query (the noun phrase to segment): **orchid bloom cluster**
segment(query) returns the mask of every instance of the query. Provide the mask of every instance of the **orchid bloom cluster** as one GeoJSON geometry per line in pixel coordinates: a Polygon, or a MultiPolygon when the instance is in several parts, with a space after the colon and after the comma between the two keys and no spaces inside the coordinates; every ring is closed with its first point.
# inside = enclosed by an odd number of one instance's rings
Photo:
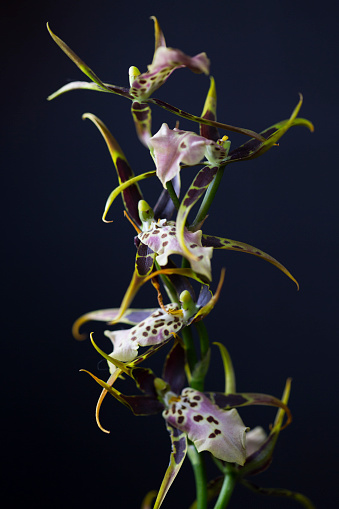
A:
{"type": "Polygon", "coordinates": [[[201,116],[193,115],[151,96],[164,84],[175,70],[185,67],[194,72],[209,75],[210,62],[205,53],[190,57],[179,50],[168,47],[157,19],[152,17],[155,29],[155,49],[152,62],[143,74],[134,65],[129,68],[129,88],[105,83],[47,26],[53,40],[91,81],[78,81],[67,84],[48,98],[54,98],[68,91],[84,89],[117,94],[132,101],[131,111],[138,138],[150,153],[150,171],[135,176],[120,146],[104,123],[93,114],[87,113],[83,117],[92,121],[103,136],[117,172],[118,184],[108,197],[101,219],[108,223],[107,215],[116,197],[121,194],[126,216],[136,231],[134,238],[136,257],[129,285],[119,307],[94,311],[83,315],[74,323],[73,334],[78,340],[86,337],[79,330],[86,321],[105,322],[110,328],[103,333],[111,342],[113,351],[106,353],[97,346],[91,333],[91,343],[108,364],[110,375],[106,382],[94,374],[88,373],[102,388],[96,410],[97,423],[102,431],[108,432],[101,424],[99,414],[104,398],[108,393],[139,417],[161,412],[172,442],[170,461],[159,490],[146,495],[141,508],[150,508],[155,497],[153,509],[159,509],[186,456],[191,460],[197,487],[197,498],[191,508],[204,509],[216,498],[215,509],[227,507],[234,486],[238,482],[255,491],[266,494],[289,497],[309,508],[314,507],[307,497],[289,490],[260,488],[246,479],[269,467],[279,432],[292,421],[288,405],[290,382],[288,378],[281,399],[271,395],[252,392],[238,393],[231,358],[224,344],[214,343],[222,358],[225,375],[224,391],[216,392],[205,389],[205,378],[211,362],[211,344],[203,319],[212,311],[220,297],[224,278],[224,269],[216,286],[213,281],[211,261],[214,249],[240,251],[260,257],[278,268],[298,286],[297,281],[283,265],[267,253],[246,243],[206,233],[203,226],[226,167],[230,164],[258,157],[274,146],[291,126],[302,125],[313,131],[311,122],[298,116],[302,101],[302,96],[289,118],[273,125],[260,133],[218,122],[216,115],[216,87],[212,76],[201,116]],[[241,406],[265,405],[277,407],[277,415],[268,435],[261,426],[249,430],[241,418],[241,406]],[[152,133],[151,108],[154,104],[199,126],[199,132],[181,130],[177,123],[171,128],[164,122],[156,134],[152,133]],[[151,282],[156,290],[157,307],[138,309],[132,307],[133,300],[142,285],[151,282]],[[158,178],[164,189],[152,208],[144,199],[138,182],[153,177],[158,178]],[[167,351],[162,372],[159,376],[144,364],[152,354],[162,355],[162,349],[167,351]],[[203,165],[196,172],[190,186],[182,194],[180,176],[185,167],[203,165]],[[220,471],[220,477],[207,483],[203,465],[209,454],[220,471]],[[240,146],[231,150],[231,140],[219,130],[239,133],[250,138],[240,146]],[[117,389],[128,377],[135,383],[137,393],[129,396],[117,389]],[[200,207],[194,219],[189,219],[190,210],[200,201],[200,207]],[[200,351],[196,347],[192,330],[199,337],[200,351]],[[181,257],[181,267],[174,263],[173,255],[181,257]],[[165,293],[169,302],[163,302],[165,293]],[[125,324],[122,330],[117,324],[125,324]]]}

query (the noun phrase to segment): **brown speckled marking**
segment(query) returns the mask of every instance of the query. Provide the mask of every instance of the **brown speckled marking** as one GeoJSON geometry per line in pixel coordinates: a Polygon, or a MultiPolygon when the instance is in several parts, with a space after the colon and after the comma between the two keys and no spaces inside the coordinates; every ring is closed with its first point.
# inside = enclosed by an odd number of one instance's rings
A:
{"type": "Polygon", "coordinates": [[[210,423],[212,423],[212,422],[218,425],[219,423],[214,417],[210,415],[210,416],[207,417],[207,421],[210,423]]]}
{"type": "Polygon", "coordinates": [[[199,422],[204,419],[202,415],[198,414],[199,415],[196,415],[193,417],[194,421],[199,422]]]}

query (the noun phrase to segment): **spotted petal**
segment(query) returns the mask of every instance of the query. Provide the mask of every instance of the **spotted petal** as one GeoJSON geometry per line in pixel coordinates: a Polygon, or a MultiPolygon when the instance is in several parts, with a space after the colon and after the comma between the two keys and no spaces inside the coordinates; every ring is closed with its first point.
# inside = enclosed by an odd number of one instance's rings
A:
{"type": "Polygon", "coordinates": [[[246,458],[246,439],[245,435],[246,429],[238,413],[235,409],[225,411],[215,405],[202,393],[190,388],[186,388],[182,392],[180,397],[173,396],[168,398],[167,405],[167,409],[163,412],[163,416],[169,424],[187,433],[188,437],[195,445],[199,453],[205,449],[210,452],[217,458],[226,461],[243,465],[246,458]]]}
{"type": "MultiPolygon", "coordinates": [[[[183,324],[181,318],[168,313],[161,309],[158,309],[148,317],[137,325],[128,330],[112,331],[105,331],[105,335],[112,341],[114,349],[110,356],[124,362],[132,361],[137,355],[139,346],[145,347],[160,344],[173,333],[177,333],[181,328],[183,324]]],[[[180,308],[175,304],[170,304],[164,307],[168,311],[180,308]]]]}
{"type": "Polygon", "coordinates": [[[152,135],[151,130],[151,110],[147,103],[140,103],[136,101],[133,101],[131,109],[132,116],[135,124],[136,130],[138,136],[140,141],[148,148],[148,142],[152,135]]]}
{"type": "MultiPolygon", "coordinates": [[[[109,323],[117,318],[120,310],[119,308],[112,308],[110,309],[105,309],[93,311],[85,314],[79,317],[73,324],[72,329],[73,336],[77,339],[81,340],[86,338],[86,335],[79,332],[81,326],[85,323],[89,321],[99,321],[109,323]]],[[[135,325],[139,323],[155,312],[157,308],[153,308],[137,309],[129,308],[124,314],[118,322],[131,325],[135,325]]]]}
{"type": "MultiPolygon", "coordinates": [[[[188,67],[194,72],[208,72],[208,67],[209,61],[204,53],[192,58],[188,57],[178,50],[165,47],[165,40],[155,18],[153,17],[155,24],[155,43],[156,49],[154,58],[148,72],[143,75],[139,75],[135,81],[136,85],[135,93],[138,97],[138,102],[143,102],[143,97],[146,97],[145,101],[156,104],[162,108],[182,117],[187,118],[195,122],[241,133],[259,140],[264,141],[263,137],[253,131],[224,124],[212,120],[208,118],[202,118],[188,113],[158,99],[147,98],[151,92],[160,86],[169,76],[175,68],[188,67]],[[143,78],[146,75],[146,87],[144,91],[141,90],[145,84],[140,82],[143,78]],[[151,74],[158,71],[163,71],[163,75],[157,75],[151,74]],[[176,60],[171,62],[171,58],[179,58],[180,62],[176,60]],[[156,86],[152,83],[156,80],[156,86]]],[[[57,91],[49,96],[48,101],[66,92],[77,89],[88,89],[98,91],[113,93],[127,98],[133,101],[135,100],[135,95],[131,95],[129,89],[124,87],[103,83],[100,79],[60,38],[53,33],[48,24],[47,27],[52,38],[71,60],[77,65],[79,69],[91,79],[93,83],[81,82],[79,81],[68,84],[62,87],[57,91]]]]}
{"type": "Polygon", "coordinates": [[[165,188],[167,182],[171,180],[179,173],[181,163],[189,165],[194,165],[200,162],[203,158],[205,153],[206,145],[214,143],[207,139],[192,132],[175,129],[171,130],[166,123],[163,123],[160,129],[149,141],[149,145],[151,153],[154,158],[157,170],[157,175],[165,188]]]}
{"type": "Polygon", "coordinates": [[[286,427],[292,420],[292,416],[290,410],[284,402],[273,396],[260,393],[228,393],[206,392],[205,395],[220,408],[224,409],[228,409],[254,405],[260,405],[277,407],[287,414],[287,421],[284,427],[286,427]]]}
{"type": "Polygon", "coordinates": [[[159,46],[154,53],[152,64],[148,66],[148,72],[139,75],[133,82],[129,92],[132,97],[139,102],[143,102],[149,98],[152,93],[165,83],[174,70],[184,67],[187,67],[195,73],[203,73],[208,74],[210,62],[205,53],[201,53],[193,57],[186,56],[182,51],[164,46],[159,46]]]}
{"type": "MultiPolygon", "coordinates": [[[[169,255],[176,254],[184,256],[186,255],[179,243],[176,234],[176,226],[174,222],[164,220],[153,224],[152,228],[146,232],[141,232],[138,236],[139,240],[157,254],[156,259],[160,266],[166,266],[169,255]]],[[[185,228],[183,234],[184,238],[184,242],[188,245],[190,250],[194,252],[195,258],[191,260],[191,266],[193,271],[200,275],[209,282],[211,279],[211,265],[210,261],[213,252],[213,248],[208,248],[202,247],[201,242],[202,233],[200,229],[196,232],[191,232],[185,228]]]]}
{"type": "Polygon", "coordinates": [[[177,238],[184,255],[191,263],[197,260],[197,256],[194,248],[194,253],[185,239],[185,226],[189,212],[194,205],[204,193],[214,178],[218,170],[217,166],[211,168],[211,167],[206,166],[198,172],[180,205],[177,216],[176,224],[177,238]]]}
{"type": "Polygon", "coordinates": [[[299,285],[297,281],[287,269],[279,262],[271,256],[264,252],[252,246],[242,242],[236,241],[229,239],[218,237],[210,235],[203,235],[202,240],[202,245],[208,247],[212,247],[215,249],[224,249],[237,251],[252,254],[261,258],[267,261],[276,267],[289,277],[296,285],[299,290],[299,285]]]}
{"type": "Polygon", "coordinates": [[[185,433],[167,423],[166,423],[171,439],[172,449],[170,457],[170,461],[169,465],[167,469],[156,499],[153,509],[159,509],[167,493],[179,471],[182,465],[186,455],[187,451],[187,439],[185,433]]]}

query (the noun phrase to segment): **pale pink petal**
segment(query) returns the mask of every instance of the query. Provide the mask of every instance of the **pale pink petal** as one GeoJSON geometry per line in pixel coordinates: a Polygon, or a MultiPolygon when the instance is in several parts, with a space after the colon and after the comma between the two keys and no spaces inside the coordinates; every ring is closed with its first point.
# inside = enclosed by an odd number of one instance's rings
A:
{"type": "Polygon", "coordinates": [[[246,429],[236,409],[228,410],[223,410],[214,404],[202,393],[190,388],[186,388],[182,392],[180,397],[170,393],[166,399],[166,403],[167,409],[163,412],[163,416],[169,424],[187,433],[189,439],[193,442],[199,452],[206,450],[212,453],[215,457],[225,461],[242,465],[246,462],[246,429]]]}
{"type": "Polygon", "coordinates": [[[261,445],[263,444],[267,437],[267,435],[265,431],[261,426],[257,426],[246,433],[246,454],[247,458],[249,456],[258,450],[261,445]]]}
{"type": "MultiPolygon", "coordinates": [[[[143,347],[159,344],[168,338],[172,332],[178,333],[184,323],[181,316],[170,314],[161,309],[158,309],[142,321],[137,325],[127,330],[113,331],[105,331],[105,335],[113,342],[113,351],[110,355],[114,358],[123,362],[129,362],[136,358],[138,354],[139,345],[143,347]]],[[[178,304],[170,304],[164,307],[168,310],[178,309],[178,304]]]]}
{"type": "MultiPolygon", "coordinates": [[[[176,223],[164,220],[159,223],[153,223],[151,228],[147,232],[143,232],[138,235],[139,240],[157,254],[157,261],[160,266],[165,266],[168,261],[168,257],[173,254],[184,256],[184,253],[178,241],[176,233],[176,223]]],[[[202,233],[200,229],[196,232],[190,232],[185,227],[184,234],[185,243],[198,259],[196,260],[190,260],[191,267],[195,272],[204,276],[210,281],[211,279],[211,260],[213,253],[213,247],[202,247],[201,242],[202,233]]]]}
{"type": "Polygon", "coordinates": [[[168,125],[164,123],[159,130],[149,141],[149,147],[155,160],[157,175],[165,188],[166,183],[174,178],[180,172],[180,163],[191,165],[195,165],[203,159],[207,145],[213,144],[213,142],[192,132],[188,132],[175,129],[173,130],[169,129],[168,125]]]}
{"type": "Polygon", "coordinates": [[[205,53],[199,54],[193,57],[189,57],[179,50],[165,47],[160,45],[155,51],[152,64],[148,66],[148,72],[138,75],[133,82],[129,92],[139,103],[147,100],[153,92],[163,85],[174,70],[183,67],[187,67],[195,73],[202,73],[209,74],[209,66],[210,62],[205,53]]]}

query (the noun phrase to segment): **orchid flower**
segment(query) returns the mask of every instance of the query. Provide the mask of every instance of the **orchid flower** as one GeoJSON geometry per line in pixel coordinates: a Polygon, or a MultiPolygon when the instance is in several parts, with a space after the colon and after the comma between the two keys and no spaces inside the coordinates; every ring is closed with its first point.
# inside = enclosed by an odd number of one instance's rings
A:
{"type": "Polygon", "coordinates": [[[263,137],[253,131],[224,124],[190,114],[158,99],[150,98],[152,93],[165,83],[174,70],[186,67],[195,73],[203,73],[208,75],[210,62],[205,53],[201,53],[192,57],[186,55],[180,50],[167,47],[165,39],[156,17],[152,16],[155,32],[155,49],[152,61],[145,73],[141,73],[135,66],[130,66],[129,73],[130,88],[113,85],[105,83],[89,68],[86,63],[73,52],[59,37],[55,35],[47,24],[48,31],[55,42],[64,52],[92,82],[86,82],[78,81],[67,84],[48,97],[49,100],[71,90],[82,89],[113,93],[132,100],[132,114],[140,141],[147,146],[151,133],[151,112],[149,104],[155,104],[177,115],[192,121],[214,126],[231,131],[238,132],[257,139],[263,141],[263,137]]]}
{"type": "MultiPolygon", "coordinates": [[[[162,220],[155,221],[153,211],[146,202],[143,200],[139,202],[139,214],[142,225],[142,229],[137,238],[140,243],[138,247],[137,259],[147,246],[150,263],[149,267],[156,261],[162,267],[167,265],[169,257],[173,254],[178,254],[188,258],[190,262],[192,270],[205,282],[209,283],[212,280],[210,259],[212,259],[213,249],[226,249],[239,251],[250,253],[262,258],[271,263],[280,269],[298,285],[297,282],[287,269],[271,256],[264,252],[254,247],[244,243],[210,235],[203,235],[201,230],[193,232],[188,229],[184,226],[182,230],[178,230],[184,222],[180,214],[181,208],[179,210],[177,222],[162,220]],[[156,255],[154,258],[150,259],[150,251],[156,255]]],[[[190,206],[186,204],[190,198],[194,203],[194,200],[188,196],[187,201],[184,197],[183,203],[189,211],[190,206]]],[[[200,174],[200,186],[204,185],[200,174]]]]}
{"type": "MultiPolygon", "coordinates": [[[[113,136],[101,120],[91,114],[86,114],[83,118],[89,118],[98,128],[105,140],[116,168],[119,180],[119,186],[114,189],[108,197],[102,219],[106,221],[107,214],[116,197],[121,193],[126,211],[137,227],[142,226],[143,233],[139,230],[138,240],[142,242],[138,246],[138,250],[136,268],[143,267],[143,275],[148,276],[153,269],[156,253],[158,254],[158,261],[161,265],[173,253],[181,254],[188,259],[193,270],[204,278],[204,282],[211,280],[210,261],[212,254],[211,248],[233,250],[250,253],[262,258],[277,267],[298,285],[297,281],[281,263],[263,251],[245,243],[226,238],[209,235],[201,235],[197,232],[186,228],[186,224],[189,211],[214,181],[219,170],[218,166],[206,166],[199,171],[183,199],[179,207],[176,224],[167,222],[174,211],[174,205],[167,190],[164,190],[154,209],[154,216],[146,221],[147,228],[142,223],[140,216],[141,209],[139,203],[144,203],[141,191],[138,185],[139,181],[155,175],[155,171],[148,172],[135,177],[122,150],[113,136]],[[165,228],[162,234],[170,234],[163,243],[160,242],[161,236],[159,227],[165,228]],[[156,224],[152,232],[147,232],[153,223],[153,218],[163,220],[156,224]],[[159,239],[154,240],[157,234],[159,239]],[[197,253],[197,249],[202,252],[197,253]]],[[[250,150],[246,144],[242,146],[244,158],[249,158],[268,149],[273,143],[272,139],[277,141],[291,125],[301,124],[311,126],[307,120],[296,118],[301,105],[300,100],[289,120],[281,122],[272,128],[274,132],[268,139],[268,144],[257,145],[250,150]]],[[[210,118],[215,118],[216,98],[214,82],[213,80],[204,106],[203,115],[210,118]]],[[[214,145],[207,145],[212,141],[192,133],[193,138],[198,138],[206,141],[205,146],[220,147],[222,151],[227,151],[229,147],[227,140],[221,140],[225,146],[219,145],[213,141],[214,145]]],[[[179,173],[172,179],[175,195],[179,194],[180,188],[179,173]]],[[[213,127],[204,126],[203,133],[213,138],[218,136],[213,127]]],[[[241,160],[241,147],[237,149],[238,160],[241,160]]],[[[146,210],[149,205],[142,205],[146,210]]],[[[176,137],[178,133],[174,131],[176,137]]]]}
{"type": "MultiPolygon", "coordinates": [[[[283,135],[289,128],[295,125],[304,125],[313,131],[313,126],[307,119],[297,118],[297,116],[302,104],[302,95],[290,118],[280,122],[264,130],[261,134],[265,139],[264,141],[254,140],[250,140],[243,145],[233,150],[229,154],[230,142],[226,136],[216,141],[197,134],[192,132],[175,129],[171,130],[166,123],[162,124],[161,128],[155,135],[151,137],[148,143],[153,158],[156,166],[156,174],[165,188],[166,183],[178,175],[182,164],[189,166],[197,165],[204,158],[207,160],[203,163],[211,168],[223,166],[232,162],[251,159],[262,154],[271,148],[283,135]]],[[[210,93],[215,93],[214,82],[211,83],[210,93]]]]}
{"type": "Polygon", "coordinates": [[[136,415],[152,415],[157,412],[161,411],[171,438],[172,448],[169,465],[160,488],[154,507],[156,509],[160,507],[169,489],[180,469],[186,456],[188,446],[187,439],[191,440],[198,451],[208,451],[217,459],[233,464],[235,468],[246,464],[246,433],[247,429],[235,408],[250,405],[265,405],[276,406],[288,413],[288,423],[290,419],[290,413],[285,403],[270,395],[251,393],[204,393],[185,386],[185,353],[180,343],[176,342],[167,357],[163,372],[162,378],[157,378],[151,370],[122,363],[104,353],[92,340],[93,345],[99,353],[123,373],[131,377],[143,394],[139,395],[125,395],[110,385],[88,372],[101,386],[105,390],[130,409],[136,415]],[[221,401],[221,405],[214,403],[217,398],[221,401]]]}
{"type": "MultiPolygon", "coordinates": [[[[180,305],[176,303],[171,303],[159,308],[148,308],[142,309],[128,308],[120,318],[121,309],[117,308],[92,311],[81,316],[73,323],[72,332],[75,338],[79,340],[85,339],[86,335],[80,333],[80,326],[89,321],[98,321],[110,324],[122,323],[134,326],[129,329],[117,331],[105,331],[105,335],[112,341],[114,348],[111,357],[123,362],[129,362],[136,358],[139,346],[152,346],[161,343],[170,338],[172,334],[176,334],[184,327],[202,319],[208,315],[218,301],[224,277],[223,271],[217,290],[213,296],[207,285],[203,285],[196,301],[192,296],[193,291],[184,277],[180,280],[181,287],[187,288],[180,293],[180,305]]],[[[186,273],[180,269],[167,269],[172,274],[176,274],[177,278],[186,273]]]]}
{"type": "Polygon", "coordinates": [[[209,70],[210,62],[205,53],[201,53],[193,57],[188,56],[179,50],[167,47],[164,36],[158,23],[157,19],[153,16],[155,32],[155,49],[152,62],[148,67],[148,71],[141,74],[137,67],[133,66],[129,67],[129,78],[130,86],[129,90],[122,87],[104,84],[72,50],[59,38],[52,31],[47,23],[47,27],[52,38],[73,62],[91,79],[93,83],[74,82],[67,85],[58,91],[49,98],[51,99],[60,94],[69,90],[86,88],[85,89],[97,90],[110,92],[127,97],[139,103],[144,103],[151,95],[156,90],[165,83],[174,70],[181,68],[186,67],[195,73],[202,73],[209,74],[209,70]]]}
{"type": "MultiPolygon", "coordinates": [[[[142,220],[141,214],[147,212],[147,217],[143,224],[143,231],[138,234],[138,240],[150,249],[156,254],[156,261],[162,267],[167,265],[169,256],[176,254],[184,256],[184,252],[181,247],[178,241],[176,231],[176,223],[165,219],[155,221],[153,212],[145,201],[143,200],[139,202],[139,215],[142,220]]],[[[196,259],[191,262],[191,269],[207,281],[211,281],[211,265],[210,260],[214,251],[212,247],[203,247],[201,242],[202,238],[202,231],[191,232],[185,227],[184,234],[184,241],[195,253],[196,259]]]]}
{"type": "Polygon", "coordinates": [[[171,130],[165,122],[158,132],[150,139],[148,144],[150,148],[151,154],[155,162],[157,175],[162,184],[166,189],[166,183],[174,178],[179,173],[181,163],[189,166],[193,166],[197,164],[205,157],[208,161],[208,165],[212,167],[221,165],[226,162],[230,143],[227,139],[227,136],[216,142],[192,132],[188,132],[177,129],[171,130]]]}
{"type": "MultiPolygon", "coordinates": [[[[224,138],[220,140],[218,130],[213,127],[201,125],[200,132],[203,136],[192,133],[175,130],[172,131],[164,124],[160,130],[149,142],[152,156],[155,161],[157,174],[163,185],[170,179],[179,175],[180,163],[191,164],[196,164],[205,156],[207,165],[198,172],[180,204],[176,221],[177,238],[186,258],[191,262],[198,261],[195,253],[189,248],[184,235],[185,227],[190,210],[206,191],[213,197],[225,167],[228,163],[255,158],[270,149],[292,125],[304,125],[313,131],[313,124],[307,120],[297,117],[302,104],[302,95],[300,99],[288,120],[282,121],[267,129],[261,134],[268,138],[263,142],[253,139],[236,149],[229,152],[230,142],[224,138]],[[219,148],[219,161],[213,152],[219,148]],[[185,154],[191,154],[190,159],[185,154]]],[[[286,269],[278,262],[258,249],[228,239],[214,238],[214,240],[208,235],[202,242],[205,247],[213,246],[229,249],[233,245],[236,250],[247,252],[263,257],[278,267],[299,286],[296,281],[286,269]],[[208,243],[208,236],[212,244],[208,243]]],[[[215,84],[212,77],[202,115],[203,117],[216,119],[216,93],[215,84]]],[[[193,229],[200,225],[206,217],[210,200],[207,193],[191,229],[193,229]]]]}
{"type": "MultiPolygon", "coordinates": [[[[225,238],[193,232],[185,228],[185,222],[189,211],[201,194],[211,182],[211,173],[207,173],[201,170],[193,182],[180,207],[176,224],[168,220],[174,212],[175,208],[167,190],[163,190],[153,210],[144,201],[138,181],[147,178],[144,173],[136,178],[121,148],[104,123],[93,114],[87,113],[84,118],[89,119],[94,123],[105,140],[114,164],[120,185],[113,190],[107,201],[103,217],[105,221],[107,213],[116,197],[121,193],[126,211],[138,231],[135,271],[125,296],[122,302],[120,314],[114,317],[122,321],[123,314],[127,311],[134,296],[142,284],[151,278],[155,260],[162,266],[166,264],[171,254],[175,253],[182,254],[190,260],[192,268],[191,272],[182,273],[182,276],[196,277],[199,282],[204,283],[211,281],[210,260],[212,256],[212,249],[235,250],[241,252],[246,252],[262,258],[280,269],[298,285],[296,281],[287,269],[275,259],[263,251],[244,243],[225,238]],[[162,219],[154,224],[154,218],[162,219]],[[203,256],[198,263],[195,259],[203,256]]],[[[178,176],[172,180],[175,193],[180,194],[180,181],[178,176]]],[[[205,104],[210,105],[212,99],[210,94],[205,104]]],[[[149,172],[147,176],[154,175],[154,172],[149,172]]]]}

